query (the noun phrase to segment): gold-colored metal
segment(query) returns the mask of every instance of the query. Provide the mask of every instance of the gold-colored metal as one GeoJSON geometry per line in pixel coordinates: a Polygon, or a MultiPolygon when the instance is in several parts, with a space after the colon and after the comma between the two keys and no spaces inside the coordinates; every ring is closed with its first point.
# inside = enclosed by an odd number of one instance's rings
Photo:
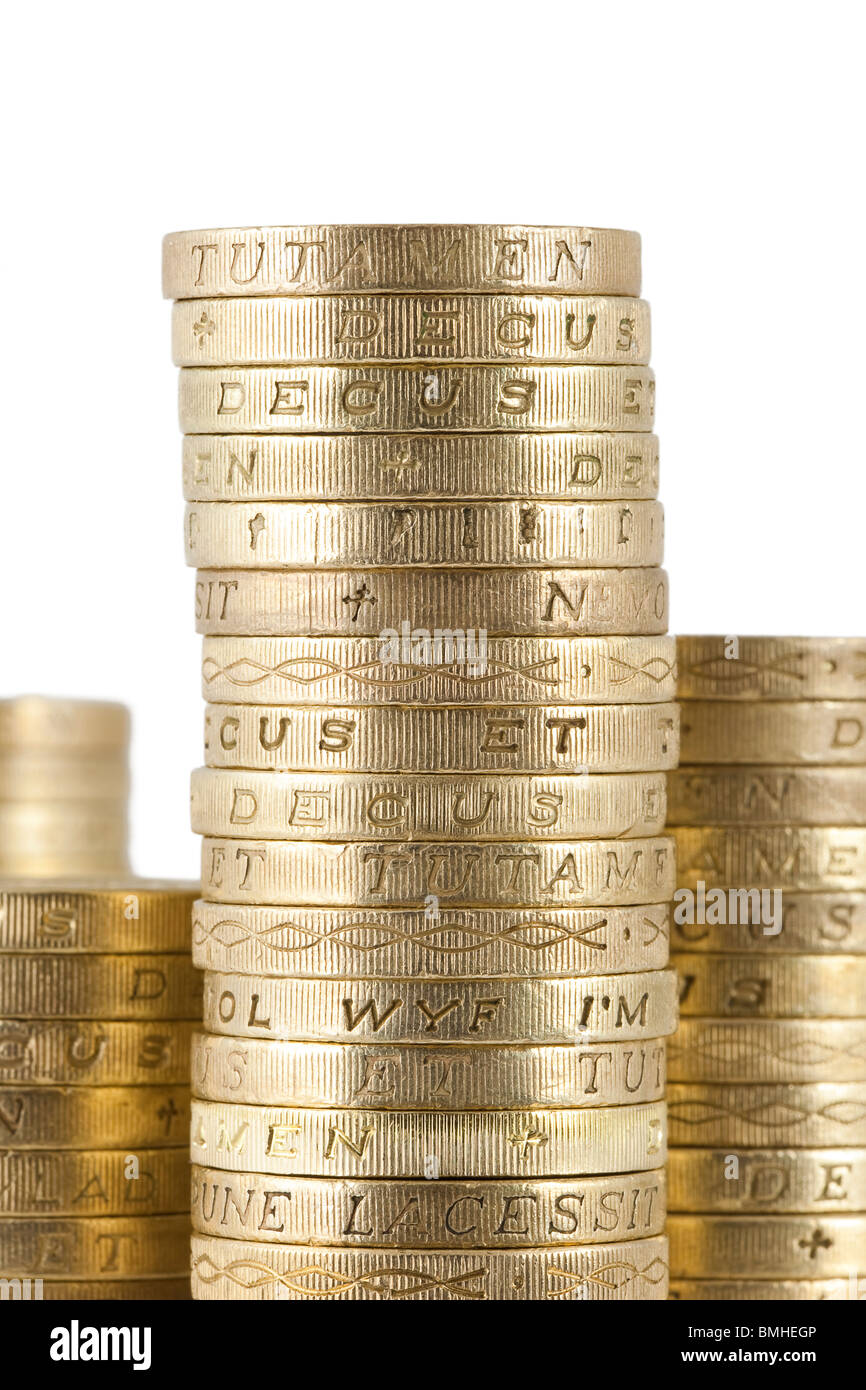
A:
{"type": "Polygon", "coordinates": [[[800,700],[805,701],[866,699],[866,638],[800,637],[765,637],[679,636],[677,640],[680,698],[684,700],[702,699],[750,701],[800,700]]]}
{"type": "Polygon", "coordinates": [[[866,1019],[723,1020],[682,1017],[676,1035],[668,1043],[669,1076],[677,1082],[720,1082],[793,1083],[866,1081],[866,1019]]]}
{"type": "Polygon", "coordinates": [[[191,908],[199,888],[195,883],[132,878],[71,887],[68,883],[3,879],[0,883],[0,951],[25,951],[35,953],[106,953],[185,952],[189,949],[191,908]]]}
{"type": "Polygon", "coordinates": [[[651,1237],[662,1234],[665,1217],[665,1179],[664,1170],[613,1177],[577,1177],[567,1180],[511,1181],[350,1180],[301,1178],[279,1179],[254,1173],[231,1174],[215,1169],[192,1166],[192,1216],[194,1229],[201,1234],[273,1245],[306,1245],[313,1246],[491,1250],[592,1245],[651,1237]]]}
{"type": "Polygon", "coordinates": [[[602,970],[610,974],[663,968],[667,964],[670,911],[668,903],[594,909],[459,908],[441,904],[436,914],[426,909],[271,907],[242,903],[221,904],[198,900],[193,912],[193,960],[200,968],[226,972],[321,978],[467,978],[584,976],[602,970]]]}
{"type": "Polygon", "coordinates": [[[130,716],[126,706],[109,702],[61,699],[31,695],[0,700],[0,759],[24,749],[44,752],[68,753],[86,748],[95,753],[113,750],[115,754],[125,756],[130,736],[130,716]]]}
{"type": "Polygon", "coordinates": [[[487,295],[360,294],[311,297],[268,296],[212,298],[175,302],[172,315],[172,357],[177,366],[249,365],[386,364],[465,362],[500,363],[508,362],[605,364],[648,363],[650,350],[650,310],[646,301],[624,296],[487,295]]]}
{"type": "Polygon", "coordinates": [[[347,1044],[275,1041],[198,1034],[194,1040],[192,1066],[194,1092],[200,1099],[254,1105],[286,1105],[314,1108],[461,1110],[499,1110],[537,1105],[564,1108],[642,1103],[663,1099],[665,1080],[665,1042],[661,1039],[624,1043],[579,1042],[563,1046],[526,1046],[519,1043],[447,1046],[442,1043],[372,1046],[366,1040],[347,1044]]]}
{"type": "Polygon", "coordinates": [[[645,366],[509,366],[323,367],[188,367],[179,372],[179,417],[182,431],[193,434],[278,433],[293,434],[396,431],[405,432],[623,431],[648,432],[654,427],[655,375],[645,366]]]}
{"type": "Polygon", "coordinates": [[[68,881],[91,880],[96,876],[114,877],[129,874],[127,805],[125,797],[104,801],[91,799],[58,801],[52,798],[35,801],[20,800],[0,802],[0,873],[3,877],[62,878],[68,881]]]}
{"type": "Polygon", "coordinates": [[[133,1153],[139,1149],[176,1147],[184,1142],[189,1112],[189,1087],[188,1083],[176,1085],[76,1086],[40,1085],[26,1087],[0,1084],[0,1139],[7,1150],[118,1149],[133,1153]]]}
{"type": "Polygon", "coordinates": [[[849,1277],[818,1279],[805,1278],[785,1279],[671,1279],[669,1298],[686,1301],[846,1301],[866,1298],[866,1286],[853,1274],[849,1277]]]}
{"type": "Polygon", "coordinates": [[[299,570],[339,565],[356,568],[538,567],[544,565],[580,565],[617,568],[644,567],[661,564],[664,548],[664,513],[658,501],[467,502],[333,503],[286,502],[188,503],[185,518],[186,563],[212,569],[233,568],[299,570]]]}
{"type": "Polygon", "coordinates": [[[836,1276],[856,1282],[866,1269],[866,1215],[778,1216],[689,1216],[677,1214],[668,1217],[671,1273],[674,1278],[714,1278],[727,1280],[739,1276],[755,1279],[819,1279],[836,1276]]]}
{"type": "Polygon", "coordinates": [[[196,629],[204,635],[257,636],[371,636],[392,641],[407,624],[435,639],[436,632],[470,631],[495,636],[655,635],[666,632],[668,617],[668,580],[665,570],[655,568],[616,570],[544,569],[515,571],[504,584],[502,575],[493,570],[333,571],[289,572],[237,570],[199,570],[195,579],[196,629]]]}
{"type": "Polygon", "coordinates": [[[431,918],[444,906],[483,906],[596,907],[670,901],[674,893],[675,869],[673,841],[668,837],[528,844],[521,842],[462,844],[409,842],[396,846],[359,843],[301,843],[204,837],[202,844],[202,877],[204,897],[214,902],[301,905],[427,907],[431,918]]]}
{"type": "Polygon", "coordinates": [[[745,1214],[765,1213],[790,1214],[866,1211],[866,1148],[806,1148],[747,1149],[733,1156],[723,1148],[671,1148],[668,1159],[669,1206],[672,1211],[692,1213],[707,1212],[745,1214]]]}
{"type": "Polygon", "coordinates": [[[192,1100],[191,1159],[205,1167],[283,1175],[346,1177],[351,1176],[415,1178],[553,1177],[579,1172],[585,1175],[639,1172],[663,1166],[666,1155],[664,1103],[599,1108],[448,1112],[296,1108],[214,1103],[192,1100]]]}
{"type": "Polygon", "coordinates": [[[659,442],[652,433],[608,432],[553,432],[541,434],[397,434],[388,429],[382,434],[314,435],[196,435],[183,438],[183,491],[187,501],[349,501],[426,499],[586,501],[612,499],[655,499],[659,484],[659,442]]]}
{"type": "Polygon", "coordinates": [[[137,1278],[180,1274],[187,1260],[188,1218],[184,1215],[154,1215],[145,1220],[126,1217],[77,1217],[73,1218],[37,1217],[20,1218],[0,1217],[0,1277],[35,1277],[76,1280],[137,1278]]]}
{"type": "Polygon", "coordinates": [[[188,1190],[188,1152],[180,1147],[125,1154],[121,1151],[69,1152],[25,1152],[5,1151],[0,1154],[0,1215],[33,1216],[147,1216],[184,1211],[188,1190]]]}
{"type": "Polygon", "coordinates": [[[676,844],[679,886],[694,890],[701,880],[709,887],[737,888],[764,887],[801,892],[844,892],[866,890],[866,827],[801,828],[701,828],[672,828],[671,833],[676,844]]]}
{"type": "Polygon", "coordinates": [[[52,955],[4,952],[0,969],[0,1016],[25,1019],[103,1019],[122,1020],[193,1019],[198,1016],[201,994],[200,977],[187,954],[106,955],[58,953],[52,955]]]}
{"type": "Polygon", "coordinates": [[[345,1301],[625,1301],[666,1300],[668,1285],[668,1243],[664,1237],[564,1249],[465,1252],[355,1250],[272,1245],[195,1235],[192,1242],[192,1297],[201,1300],[298,1301],[312,1300],[345,1301]]]}
{"type": "Polygon", "coordinates": [[[866,1013],[866,957],[853,955],[816,956],[804,955],[778,955],[771,959],[759,960],[755,954],[740,956],[732,953],[714,955],[675,951],[670,962],[680,975],[680,1008],[683,1015],[694,1016],[806,1019],[820,1017],[863,1018],[866,1013]]]}
{"type": "Polygon", "coordinates": [[[678,760],[675,644],[669,639],[654,414],[648,307],[639,299],[637,239],[576,229],[344,227],[226,230],[169,237],[164,262],[179,373],[189,561],[198,565],[195,614],[204,644],[205,764],[193,775],[192,824],[202,835],[203,893],[192,924],[196,962],[205,968],[204,1027],[193,1056],[194,1296],[205,1298],[631,1299],[664,1297],[665,1037],[675,1029],[677,978],[666,966],[675,871],[672,840],[664,838],[665,774],[678,760]]]}
{"type": "MultiPolygon", "coordinates": [[[[587,774],[559,776],[479,774],[469,779],[458,774],[412,773],[394,775],[341,772],[297,773],[208,767],[194,770],[191,783],[191,825],[200,834],[304,840],[356,840],[382,842],[441,840],[511,840],[521,837],[537,840],[659,835],[665,827],[666,789],[664,773],[587,774]]],[[[404,725],[411,737],[413,711],[406,711],[404,725]]],[[[255,708],[242,713],[254,717],[255,708]]]]}
{"type": "Polygon", "coordinates": [[[188,1080],[192,1022],[174,1021],[133,1022],[65,1020],[40,1021],[0,1018],[0,1085],[92,1086],[101,1087],[180,1084],[188,1080]]]}
{"type": "MultiPolygon", "coordinates": [[[[673,825],[699,825],[734,826],[799,824],[807,826],[866,825],[866,768],[840,766],[803,767],[765,766],[733,767],[718,766],[682,766],[669,777],[669,822],[673,825]]],[[[683,704],[683,720],[688,721],[689,704],[683,704]]]]}
{"type": "Polygon", "coordinates": [[[673,964],[680,974],[682,1023],[670,1045],[671,1237],[672,1296],[693,1299],[860,1297],[858,1263],[866,1259],[866,882],[866,644],[861,639],[694,637],[677,640],[683,764],[670,778],[670,814],[678,855],[679,892],[672,916],[673,964]],[[848,1291],[833,1290],[832,1276],[844,1276],[848,1291]]]}
{"type": "Polygon", "coordinates": [[[622,975],[595,975],[576,980],[417,980],[371,981],[306,980],[205,972],[203,1022],[210,1032],[245,1038],[283,1038],[292,1040],[378,1043],[499,1043],[525,1038],[539,1044],[642,1039],[668,1036],[676,1030],[676,976],[673,971],[653,971],[622,975]]]}
{"type": "Polygon", "coordinates": [[[763,1147],[784,1144],[794,1147],[866,1146],[866,1085],[862,1082],[840,1082],[833,1080],[798,1085],[784,1084],[739,1085],[674,1082],[668,1086],[668,1112],[671,1143],[695,1145],[727,1144],[763,1147]]]}
{"type": "Polygon", "coordinates": [[[594,294],[635,295],[640,294],[640,236],[630,231],[572,226],[552,227],[515,224],[319,225],[248,227],[182,231],[166,235],[163,244],[163,290],[166,298],[179,299],[214,296],[271,294],[294,295],[389,292],[594,294]]]}
{"type": "Polygon", "coordinates": [[[672,921],[671,938],[675,948],[691,951],[732,952],[757,951],[771,955],[778,953],[831,954],[866,954],[866,894],[854,892],[828,893],[799,893],[785,891],[782,900],[782,931],[766,933],[761,911],[749,905],[756,901],[751,897],[745,907],[745,921],[722,925],[672,921]]]}
{"type": "Polygon", "coordinates": [[[507,772],[546,773],[591,771],[609,773],[663,771],[676,765],[679,746],[679,706],[675,703],[614,705],[423,708],[388,707],[358,709],[336,706],[319,709],[279,706],[207,705],[205,715],[204,753],[207,766],[244,769],[266,768],[290,771],[399,772],[507,772]]]}
{"type": "Polygon", "coordinates": [[[36,748],[0,749],[0,801],[53,802],[116,802],[122,807],[129,793],[129,773],[125,751],[99,749],[95,751],[85,746],[61,750],[36,748]]]}
{"type": "Polygon", "coordinates": [[[822,701],[773,701],[732,703],[728,701],[690,700],[683,704],[682,733],[682,759],[685,764],[764,764],[778,766],[808,764],[858,766],[866,765],[866,700],[822,701]]]}
{"type": "Polygon", "coordinates": [[[429,632],[414,635],[409,625],[389,639],[362,637],[286,637],[204,638],[202,653],[202,695],[216,703],[377,706],[392,704],[416,706],[431,705],[661,703],[674,699],[676,676],[674,638],[665,636],[608,638],[485,638],[482,644],[471,629],[434,638],[429,632]]]}
{"type": "Polygon", "coordinates": [[[116,1301],[120,1302],[139,1301],[188,1301],[191,1296],[188,1273],[181,1276],[165,1276],[142,1279],[57,1280],[52,1278],[44,1278],[40,1286],[40,1297],[45,1301],[116,1301]]]}

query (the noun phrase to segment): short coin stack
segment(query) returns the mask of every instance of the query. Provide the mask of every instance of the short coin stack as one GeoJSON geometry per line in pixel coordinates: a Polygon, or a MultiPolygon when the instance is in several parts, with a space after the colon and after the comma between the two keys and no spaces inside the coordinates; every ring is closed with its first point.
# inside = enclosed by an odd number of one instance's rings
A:
{"type": "Polygon", "coordinates": [[[127,838],[129,716],[120,704],[26,696],[0,701],[0,874],[35,877],[74,876],[128,873],[127,838]]]}
{"type": "Polygon", "coordinates": [[[289,227],[182,233],[167,238],[164,263],[180,382],[189,561],[198,566],[197,619],[205,638],[206,766],[193,775],[193,825],[203,836],[203,898],[194,911],[194,953],[205,974],[205,1032],[193,1047],[194,1297],[260,1299],[657,1299],[666,1297],[664,1038],[675,1027],[675,979],[666,967],[674,854],[665,836],[665,770],[677,763],[678,727],[657,488],[648,308],[639,294],[639,242],[634,234],[577,228],[479,227],[289,227]]]}
{"type": "Polygon", "coordinates": [[[862,1297],[866,1270],[866,639],[685,637],[678,640],[683,766],[671,776],[669,816],[677,842],[680,886],[689,892],[675,908],[674,957],[682,978],[680,1031],[670,1045],[670,1220],[672,1291],[683,1299],[813,1299],[862,1297]]]}
{"type": "Polygon", "coordinates": [[[191,1023],[200,1011],[200,979],[189,958],[189,920],[194,894],[189,886],[128,878],[95,886],[0,879],[0,1278],[22,1281],[22,1297],[148,1299],[189,1297],[186,1269],[188,1170],[185,1142],[189,1102],[188,1070],[191,1023]]]}

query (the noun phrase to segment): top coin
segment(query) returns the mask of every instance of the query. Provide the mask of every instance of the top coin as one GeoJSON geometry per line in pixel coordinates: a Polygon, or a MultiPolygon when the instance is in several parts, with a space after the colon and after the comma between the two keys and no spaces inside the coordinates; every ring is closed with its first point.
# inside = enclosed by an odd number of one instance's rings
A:
{"type": "Polygon", "coordinates": [[[191,906],[197,895],[197,885],[190,882],[144,879],[130,875],[123,878],[101,877],[95,881],[0,879],[0,952],[32,953],[89,953],[128,954],[190,952],[191,906]]]}
{"type": "Polygon", "coordinates": [[[677,651],[679,671],[677,692],[680,699],[749,700],[847,700],[866,699],[866,637],[696,636],[677,637],[677,651]]]}
{"type": "Polygon", "coordinates": [[[56,749],[108,747],[125,749],[130,737],[129,711],[124,705],[109,702],[51,698],[33,694],[0,700],[0,748],[37,748],[47,753],[56,749]]]}
{"type": "Polygon", "coordinates": [[[435,291],[453,293],[489,293],[515,291],[527,293],[640,295],[640,236],[633,232],[601,228],[500,225],[421,224],[417,225],[327,225],[208,229],[171,233],[163,241],[163,293],[169,299],[246,295],[303,295],[348,292],[435,291]]]}

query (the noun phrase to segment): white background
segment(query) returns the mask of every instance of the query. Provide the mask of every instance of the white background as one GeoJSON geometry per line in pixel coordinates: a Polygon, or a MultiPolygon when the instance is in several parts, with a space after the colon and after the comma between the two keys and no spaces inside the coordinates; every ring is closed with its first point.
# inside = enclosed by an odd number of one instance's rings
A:
{"type": "Polygon", "coordinates": [[[645,294],[651,301],[675,631],[856,633],[864,631],[864,161],[863,94],[864,10],[861,4],[683,3],[478,0],[183,3],[10,5],[4,12],[2,287],[2,603],[0,694],[29,690],[122,698],[134,706],[135,866],[155,874],[197,875],[197,847],[186,822],[188,769],[200,759],[201,719],[191,580],[182,560],[180,472],[168,306],[160,298],[160,238],[167,230],[208,225],[330,221],[517,221],[625,226],[643,233],[645,294]]]}

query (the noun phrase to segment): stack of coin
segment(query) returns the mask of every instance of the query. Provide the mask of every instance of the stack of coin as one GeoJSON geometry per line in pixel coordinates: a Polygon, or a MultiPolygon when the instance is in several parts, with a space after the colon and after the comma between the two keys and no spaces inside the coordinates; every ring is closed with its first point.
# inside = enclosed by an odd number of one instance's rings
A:
{"type": "Polygon", "coordinates": [[[200,1014],[200,978],[189,957],[189,926],[193,886],[128,878],[94,885],[0,880],[0,1277],[23,1298],[161,1299],[187,1297],[189,1052],[191,1028],[200,1014]]]}
{"type": "Polygon", "coordinates": [[[0,873],[31,877],[74,877],[127,873],[129,715],[125,707],[118,704],[27,696],[0,701],[0,873]]]}
{"type": "Polygon", "coordinates": [[[670,1232],[673,1293],[688,1299],[805,1299],[861,1297],[866,1266],[866,639],[685,637],[678,640],[683,766],[670,777],[669,816],[677,843],[680,887],[673,925],[674,961],[681,973],[681,1027],[670,1048],[670,1232]]]}
{"type": "Polygon", "coordinates": [[[194,910],[194,957],[205,970],[205,1033],[193,1044],[193,1296],[212,1299],[657,1299],[666,1297],[664,1038],[675,1027],[675,976],[667,969],[674,852],[665,836],[665,771],[677,763],[678,725],[662,546],[647,307],[639,295],[639,240],[634,234],[581,228],[376,226],[243,229],[174,234],[165,243],[165,292],[174,299],[174,353],[180,372],[188,560],[198,566],[197,619],[205,638],[206,766],[193,775],[193,825],[203,836],[203,899],[194,910]]]}

